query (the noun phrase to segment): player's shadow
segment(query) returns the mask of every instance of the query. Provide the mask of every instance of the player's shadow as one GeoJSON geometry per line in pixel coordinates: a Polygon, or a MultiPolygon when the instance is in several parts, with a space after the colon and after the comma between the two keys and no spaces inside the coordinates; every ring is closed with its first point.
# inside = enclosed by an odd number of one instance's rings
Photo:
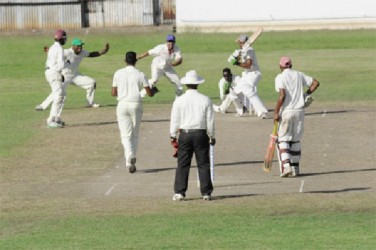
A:
{"type": "Polygon", "coordinates": [[[169,167],[171,168],[163,168],[151,169],[137,170],[137,172],[149,174],[151,173],[155,173],[174,170],[177,168],[169,167]]]}
{"type": "Polygon", "coordinates": [[[239,165],[254,164],[260,164],[265,162],[263,161],[239,161],[237,162],[221,163],[215,164],[215,167],[224,166],[232,166],[239,165]]]}
{"type": "Polygon", "coordinates": [[[331,171],[327,172],[313,173],[305,173],[299,174],[299,177],[313,176],[318,175],[335,174],[347,173],[360,172],[376,171],[376,168],[367,168],[369,169],[365,169],[349,170],[345,170],[331,171]]]}
{"type": "Polygon", "coordinates": [[[101,126],[113,124],[117,124],[117,121],[112,121],[108,122],[90,122],[86,123],[72,124],[67,124],[63,127],[71,128],[72,127],[82,127],[97,126],[101,126]]]}
{"type": "Polygon", "coordinates": [[[362,191],[372,189],[370,188],[344,188],[346,189],[336,190],[329,190],[319,191],[315,191],[303,192],[306,193],[340,193],[345,192],[358,191],[362,191]]]}

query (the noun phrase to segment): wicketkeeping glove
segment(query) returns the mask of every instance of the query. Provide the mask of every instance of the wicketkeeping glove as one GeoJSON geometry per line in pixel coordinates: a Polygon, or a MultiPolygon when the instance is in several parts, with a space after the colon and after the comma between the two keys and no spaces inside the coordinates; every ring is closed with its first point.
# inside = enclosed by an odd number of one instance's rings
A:
{"type": "Polygon", "coordinates": [[[228,95],[230,91],[231,83],[225,82],[223,86],[223,93],[227,95],[227,93],[228,95]]]}

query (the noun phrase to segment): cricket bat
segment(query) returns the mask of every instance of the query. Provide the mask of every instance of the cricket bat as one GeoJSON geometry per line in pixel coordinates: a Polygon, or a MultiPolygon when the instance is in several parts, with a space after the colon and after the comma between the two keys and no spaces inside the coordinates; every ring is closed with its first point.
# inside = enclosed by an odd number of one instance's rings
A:
{"type": "Polygon", "coordinates": [[[260,27],[255,30],[255,31],[249,38],[246,42],[245,44],[249,46],[253,46],[252,45],[259,37],[262,33],[263,32],[263,28],[261,27],[260,27]]]}
{"type": "Polygon", "coordinates": [[[275,150],[275,146],[277,139],[277,132],[278,122],[274,122],[274,125],[273,132],[270,136],[270,140],[269,143],[264,159],[264,168],[263,168],[265,172],[270,172],[272,167],[272,163],[274,155],[275,150]]]}

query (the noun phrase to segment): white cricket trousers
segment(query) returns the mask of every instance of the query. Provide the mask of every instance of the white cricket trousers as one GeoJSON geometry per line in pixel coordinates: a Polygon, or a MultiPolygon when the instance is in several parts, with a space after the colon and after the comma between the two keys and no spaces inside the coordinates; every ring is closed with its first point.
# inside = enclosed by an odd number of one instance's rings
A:
{"type": "Polygon", "coordinates": [[[220,106],[220,109],[223,111],[227,111],[232,101],[234,104],[235,108],[238,115],[243,115],[243,106],[239,97],[232,91],[230,91],[230,92],[225,98],[222,102],[220,106]]]}
{"type": "Polygon", "coordinates": [[[52,99],[52,104],[49,117],[47,120],[47,123],[59,121],[62,110],[63,102],[65,94],[62,81],[62,75],[58,72],[48,69],[45,71],[45,75],[46,79],[50,85],[51,89],[51,93],[50,95],[52,99]]]}
{"type": "Polygon", "coordinates": [[[74,75],[70,75],[68,74],[64,77],[66,78],[65,80],[68,84],[72,84],[84,89],[87,91],[86,97],[87,103],[87,105],[93,105],[94,103],[95,92],[96,86],[96,80],[88,76],[82,75],[79,73],[78,73],[74,75]]]}
{"type": "Polygon", "coordinates": [[[164,75],[169,79],[171,83],[175,84],[176,89],[175,93],[177,97],[183,94],[183,87],[180,81],[179,77],[173,67],[169,65],[166,65],[162,70],[159,66],[152,64],[151,67],[151,79],[149,79],[150,86],[151,85],[155,85],[159,79],[161,77],[164,75]]]}
{"type": "Polygon", "coordinates": [[[268,111],[262,102],[257,92],[257,86],[262,77],[262,75],[260,71],[252,71],[250,72],[244,72],[242,73],[241,84],[235,88],[235,90],[238,94],[239,92],[243,93],[243,95],[247,97],[250,103],[255,110],[257,114],[267,113],[268,111]]]}
{"type": "Polygon", "coordinates": [[[124,149],[124,155],[127,167],[131,166],[131,159],[136,157],[138,146],[139,130],[143,113],[143,106],[141,102],[128,102],[120,101],[117,106],[117,119],[120,132],[121,141],[124,149]]]}

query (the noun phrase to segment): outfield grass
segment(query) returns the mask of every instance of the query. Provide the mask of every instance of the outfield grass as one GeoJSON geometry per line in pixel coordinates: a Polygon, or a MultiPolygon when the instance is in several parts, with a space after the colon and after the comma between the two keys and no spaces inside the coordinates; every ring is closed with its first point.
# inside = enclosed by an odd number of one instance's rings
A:
{"type": "MultiPolygon", "coordinates": [[[[117,209],[92,208],[92,201],[71,200],[57,201],[33,200],[33,196],[23,202],[19,201],[11,206],[1,207],[0,224],[0,249],[225,249],[373,249],[375,244],[375,195],[366,203],[362,202],[369,198],[356,195],[328,196],[313,194],[307,197],[302,204],[300,200],[291,201],[287,194],[271,199],[261,198],[248,199],[242,202],[225,201],[206,205],[201,202],[190,202],[182,206],[171,205],[171,201],[149,201],[157,204],[149,211],[147,201],[144,209],[130,212],[122,207],[128,205],[126,201],[120,201],[117,209]],[[325,199],[331,199],[323,208],[319,202],[325,199]]],[[[278,62],[280,56],[287,55],[292,57],[294,67],[318,79],[321,83],[320,90],[315,95],[316,102],[325,103],[348,103],[375,105],[376,89],[376,33],[372,30],[352,31],[313,31],[265,32],[255,46],[263,77],[258,89],[263,101],[272,109],[278,94],[274,91],[274,77],[279,73],[278,62]]],[[[43,46],[52,44],[50,37],[44,34],[6,35],[0,37],[0,159],[15,160],[23,156],[22,145],[44,137],[47,132],[38,128],[46,122],[48,112],[34,112],[34,107],[49,94],[50,89],[44,77],[45,54],[42,50],[43,46]]],[[[96,101],[104,105],[116,105],[116,101],[110,94],[113,73],[124,65],[123,60],[125,51],[132,50],[141,53],[164,41],[166,34],[156,33],[144,34],[112,33],[104,34],[76,31],[69,35],[68,45],[75,35],[86,41],[85,49],[91,51],[101,49],[105,42],[109,42],[111,46],[109,53],[99,58],[85,59],[81,65],[81,71],[97,79],[98,85],[96,101]]],[[[228,64],[226,59],[236,47],[234,40],[238,34],[177,34],[177,44],[182,48],[184,63],[176,69],[181,76],[190,69],[195,69],[207,80],[199,89],[212,98],[213,102],[219,102],[217,85],[223,67],[229,67],[239,74],[240,70],[228,64]]],[[[170,104],[174,97],[172,86],[164,79],[159,82],[160,93],[154,98],[145,99],[146,104],[170,104]]],[[[67,108],[83,107],[86,103],[84,90],[69,86],[67,108]]],[[[151,58],[145,58],[136,65],[149,76],[151,58]]],[[[2,163],[0,173],[6,169],[2,163]]]]}
{"type": "MultiPolygon", "coordinates": [[[[320,91],[315,96],[316,100],[323,102],[374,102],[376,94],[376,87],[375,83],[376,75],[375,67],[376,63],[376,36],[374,31],[368,30],[357,31],[306,31],[284,32],[265,32],[254,46],[257,54],[263,77],[258,89],[263,102],[274,102],[276,95],[274,88],[274,77],[279,73],[278,60],[280,56],[287,55],[292,58],[294,67],[318,79],[321,83],[320,91]]],[[[52,44],[50,37],[45,34],[31,34],[27,36],[22,35],[14,36],[0,36],[0,52],[2,56],[0,60],[1,75],[0,82],[0,106],[1,110],[0,139],[0,156],[7,156],[12,153],[12,149],[32,138],[33,131],[32,126],[24,126],[34,124],[41,118],[33,113],[33,108],[49,94],[50,88],[44,77],[44,66],[46,55],[42,50],[43,46],[52,44]]],[[[85,31],[70,34],[66,48],[74,37],[80,37],[86,42],[85,49],[92,51],[101,49],[107,41],[111,46],[109,53],[99,58],[85,59],[81,64],[80,71],[97,79],[98,85],[96,100],[102,104],[117,104],[110,94],[113,73],[118,69],[124,66],[123,62],[125,51],[132,50],[141,53],[164,41],[165,34],[151,33],[146,36],[142,34],[110,33],[105,35],[96,33],[86,35],[85,31]]],[[[206,83],[200,87],[201,91],[211,97],[214,102],[219,102],[217,83],[221,75],[221,70],[225,67],[231,67],[236,75],[241,73],[240,69],[230,65],[226,60],[228,56],[237,46],[234,42],[235,34],[177,34],[177,43],[183,51],[184,63],[176,69],[182,77],[189,69],[195,69],[206,79],[206,83]]],[[[148,104],[159,103],[171,103],[174,97],[171,84],[163,78],[158,85],[161,91],[156,98],[146,98],[144,102],[148,104]]],[[[84,92],[80,89],[73,87],[69,87],[66,107],[75,107],[84,105],[84,92]]],[[[137,66],[148,75],[150,74],[150,63],[152,58],[148,57],[140,61],[137,66]]]]}

